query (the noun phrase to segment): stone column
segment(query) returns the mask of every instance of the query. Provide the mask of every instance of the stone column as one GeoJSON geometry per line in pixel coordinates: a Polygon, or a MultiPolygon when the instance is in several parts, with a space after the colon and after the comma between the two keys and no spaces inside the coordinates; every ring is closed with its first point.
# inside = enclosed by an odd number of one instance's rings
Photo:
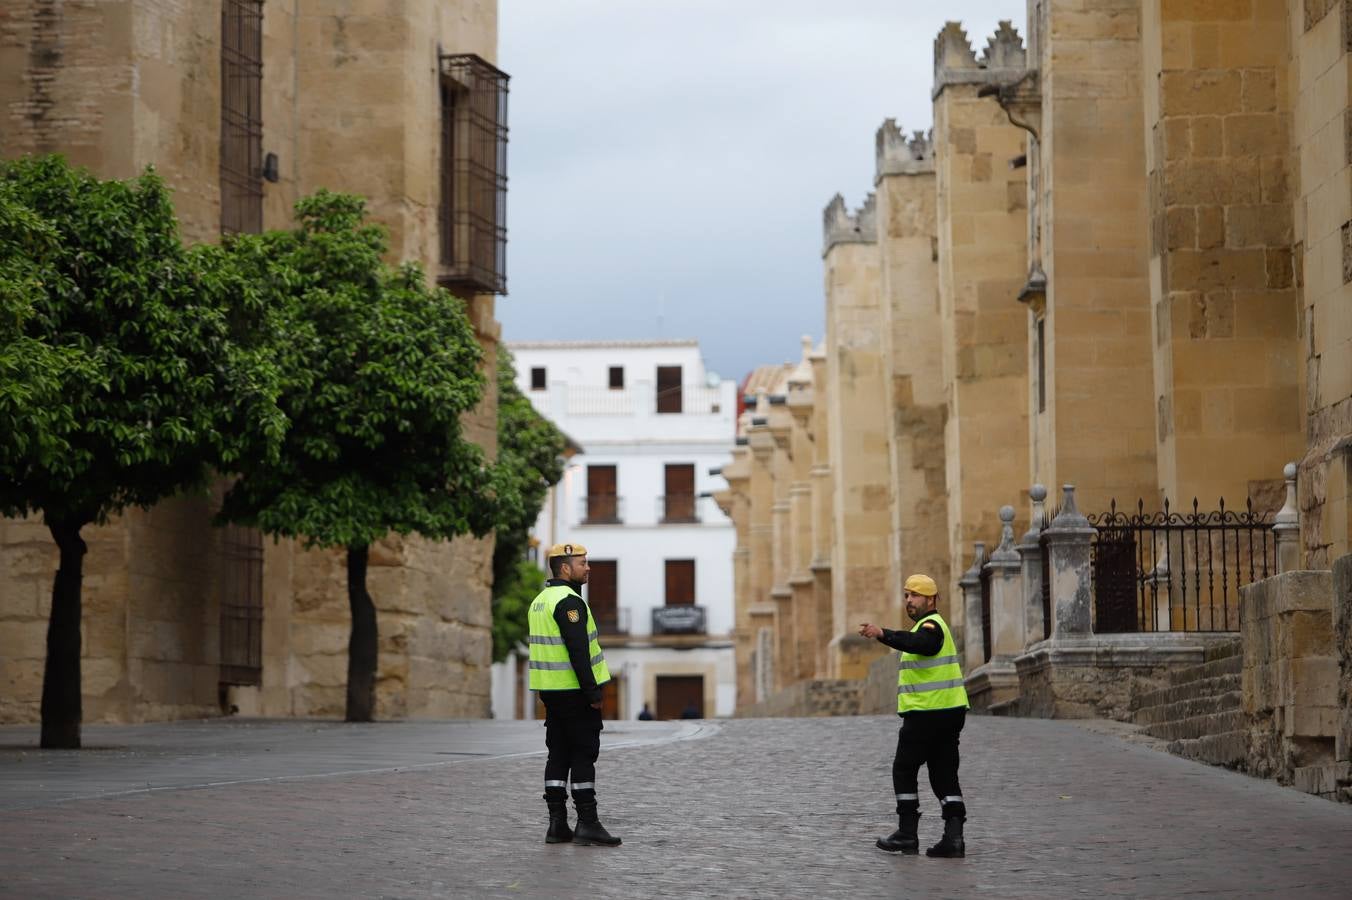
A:
{"type": "Polygon", "coordinates": [[[1022,592],[1020,555],[1014,548],[1013,522],[1015,513],[1012,506],[1006,505],[999,510],[999,517],[1002,523],[1001,542],[984,568],[990,570],[991,596],[991,628],[992,658],[1011,659],[1023,650],[1025,613],[1022,592]]]}
{"type": "Polygon", "coordinates": [[[1044,627],[1042,553],[1040,539],[1044,516],[1044,503],[1047,491],[1043,485],[1035,483],[1031,486],[1029,494],[1032,501],[1032,511],[1029,530],[1022,536],[1016,548],[1020,556],[1024,607],[1024,647],[1029,646],[1045,638],[1044,627]]]}
{"type": "Polygon", "coordinates": [[[1073,485],[1065,484],[1061,511],[1046,530],[1050,563],[1051,595],[1053,618],[1052,640],[1070,637],[1086,637],[1092,634],[1091,621],[1091,586],[1090,543],[1095,530],[1076,507],[1073,485]]]}
{"type": "MultiPolygon", "coordinates": [[[[985,543],[979,541],[974,543],[975,552],[972,565],[963,575],[959,581],[959,586],[963,596],[963,605],[965,612],[963,631],[960,642],[963,646],[963,668],[970,672],[985,663],[982,642],[982,632],[983,624],[980,579],[980,573],[985,561],[985,543]]],[[[959,641],[955,635],[955,644],[959,641]]]]}
{"type": "Polygon", "coordinates": [[[1273,529],[1276,542],[1277,570],[1279,574],[1301,569],[1301,548],[1299,514],[1297,503],[1296,463],[1288,463],[1284,468],[1286,494],[1284,505],[1275,516],[1273,529]]]}

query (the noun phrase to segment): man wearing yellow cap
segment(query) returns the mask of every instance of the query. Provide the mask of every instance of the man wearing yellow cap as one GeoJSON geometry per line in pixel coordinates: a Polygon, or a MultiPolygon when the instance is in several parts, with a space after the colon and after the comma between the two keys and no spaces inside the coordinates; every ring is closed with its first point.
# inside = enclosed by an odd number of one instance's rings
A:
{"type": "Polygon", "coordinates": [[[918,854],[917,826],[919,818],[918,769],[927,764],[931,787],[940,801],[945,830],[940,841],[925,852],[932,857],[962,857],[966,854],[963,833],[966,811],[959,782],[959,738],[969,706],[955,642],[946,623],[936,610],[938,587],[932,578],[918,573],[907,578],[904,585],[904,602],[907,614],[916,624],[908,631],[894,631],[865,622],[858,632],[900,652],[898,687],[898,713],[902,720],[892,773],[899,827],[890,835],[875,842],[880,849],[907,854],[918,854]]]}
{"type": "Polygon", "coordinates": [[[602,720],[601,685],[610,680],[595,621],[580,593],[590,574],[586,548],[579,544],[557,544],[549,549],[547,557],[552,577],[529,608],[529,686],[538,693],[546,709],[546,743],[548,751],[544,780],[550,822],[545,843],[573,842],[581,845],[618,846],[622,840],[609,834],[598,819],[595,785],[595,764],[599,754],[602,720]],[[567,792],[570,776],[578,821],[576,831],[570,830],[567,819],[567,792]]]}

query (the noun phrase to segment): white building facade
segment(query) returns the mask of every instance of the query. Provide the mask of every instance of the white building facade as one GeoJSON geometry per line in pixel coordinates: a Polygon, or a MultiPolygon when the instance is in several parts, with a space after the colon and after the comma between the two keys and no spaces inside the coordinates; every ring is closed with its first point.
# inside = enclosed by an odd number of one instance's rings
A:
{"type": "MultiPolygon", "coordinates": [[[[510,342],[521,389],[537,408],[581,446],[543,509],[533,534],[542,549],[557,543],[580,543],[588,549],[592,575],[585,594],[597,623],[613,680],[603,701],[606,719],[635,719],[646,703],[657,718],[731,716],[735,703],[735,669],[732,638],[734,528],[709,495],[726,485],[716,473],[731,451],[735,437],[737,386],[707,372],[696,341],[510,342]]],[[[495,666],[493,700],[496,718],[536,715],[518,660],[495,666]]]]}

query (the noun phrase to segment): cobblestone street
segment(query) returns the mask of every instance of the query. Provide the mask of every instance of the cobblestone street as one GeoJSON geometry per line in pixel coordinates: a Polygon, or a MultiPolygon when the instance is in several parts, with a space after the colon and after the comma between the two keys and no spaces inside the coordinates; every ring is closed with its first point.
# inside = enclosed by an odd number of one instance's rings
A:
{"type": "MultiPolygon", "coordinates": [[[[889,775],[896,720],[886,717],[698,723],[609,723],[598,773],[601,820],[625,841],[617,850],[543,844],[542,729],[523,722],[429,723],[356,726],[308,722],[206,722],[85,729],[86,752],[41,754],[31,749],[34,729],[0,728],[0,895],[8,897],[805,897],[1175,895],[1345,897],[1352,879],[1352,807],[1322,801],[1264,781],[1174,758],[1100,727],[1061,721],[971,718],[964,734],[963,782],[970,813],[965,861],[890,856],[873,848],[873,839],[895,827],[889,775]]],[[[936,801],[922,799],[921,844],[933,842],[941,829],[936,801]]]]}

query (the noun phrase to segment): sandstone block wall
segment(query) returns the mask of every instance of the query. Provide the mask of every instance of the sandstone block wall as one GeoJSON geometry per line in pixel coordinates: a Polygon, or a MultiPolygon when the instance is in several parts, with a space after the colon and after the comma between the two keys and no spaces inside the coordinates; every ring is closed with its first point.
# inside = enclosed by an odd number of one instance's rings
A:
{"type": "MultiPolygon", "coordinates": [[[[437,214],[441,167],[437,51],[475,53],[491,61],[496,57],[496,3],[473,0],[443,0],[392,7],[378,0],[360,0],[337,7],[269,0],[263,19],[263,151],[278,154],[280,181],[264,187],[264,227],[289,228],[295,199],[322,187],[367,195],[369,211],[391,231],[391,261],[420,260],[432,278],[438,271],[437,214]]],[[[211,241],[219,234],[220,5],[177,0],[126,0],[99,4],[9,4],[0,9],[0,155],[61,151],[103,177],[128,178],[152,163],[172,187],[185,239],[211,241]]],[[[86,530],[84,680],[86,721],[119,721],[206,715],[218,709],[221,541],[209,524],[211,501],[183,497],[86,530]]],[[[492,539],[435,543],[412,537],[373,548],[370,582],[381,632],[378,717],[488,715],[492,539]]],[[[256,688],[232,688],[226,699],[245,712],[268,715],[339,715],[344,705],[348,619],[343,555],[268,541],[264,547],[263,683],[256,688]]],[[[0,722],[36,719],[55,550],[39,521],[3,521],[0,532],[0,722]]],[[[495,373],[498,332],[492,295],[464,298],[485,355],[485,372],[495,373]]],[[[496,389],[490,376],[488,393],[465,423],[465,436],[496,453],[496,389]]]]}
{"type": "Polygon", "coordinates": [[[1145,5],[1146,71],[1159,73],[1146,92],[1151,210],[1152,296],[1155,302],[1156,384],[1161,489],[1172,498],[1242,498],[1273,478],[1285,462],[1302,455],[1298,321],[1299,290],[1295,273],[1290,106],[1284,0],[1253,0],[1227,4],[1149,3],[1145,5]],[[1229,452],[1242,442],[1244,453],[1229,452]]]}
{"type": "Polygon", "coordinates": [[[1242,588],[1242,635],[1244,651],[1243,685],[1244,707],[1250,722],[1249,772],[1290,784],[1304,768],[1321,768],[1333,762],[1334,741],[1340,714],[1337,696],[1339,660],[1335,657],[1331,616],[1333,588],[1330,572],[1300,571],[1281,574],[1242,588]]]}
{"type": "Polygon", "coordinates": [[[1352,192],[1352,131],[1348,126],[1352,79],[1351,56],[1352,10],[1348,3],[1331,0],[1289,0],[1287,5],[1292,61],[1286,85],[1293,111],[1293,153],[1296,163],[1291,194],[1295,203],[1295,278],[1304,287],[1301,308],[1306,444],[1300,466],[1301,525],[1308,567],[1321,569],[1352,550],[1352,352],[1352,192]]]}

